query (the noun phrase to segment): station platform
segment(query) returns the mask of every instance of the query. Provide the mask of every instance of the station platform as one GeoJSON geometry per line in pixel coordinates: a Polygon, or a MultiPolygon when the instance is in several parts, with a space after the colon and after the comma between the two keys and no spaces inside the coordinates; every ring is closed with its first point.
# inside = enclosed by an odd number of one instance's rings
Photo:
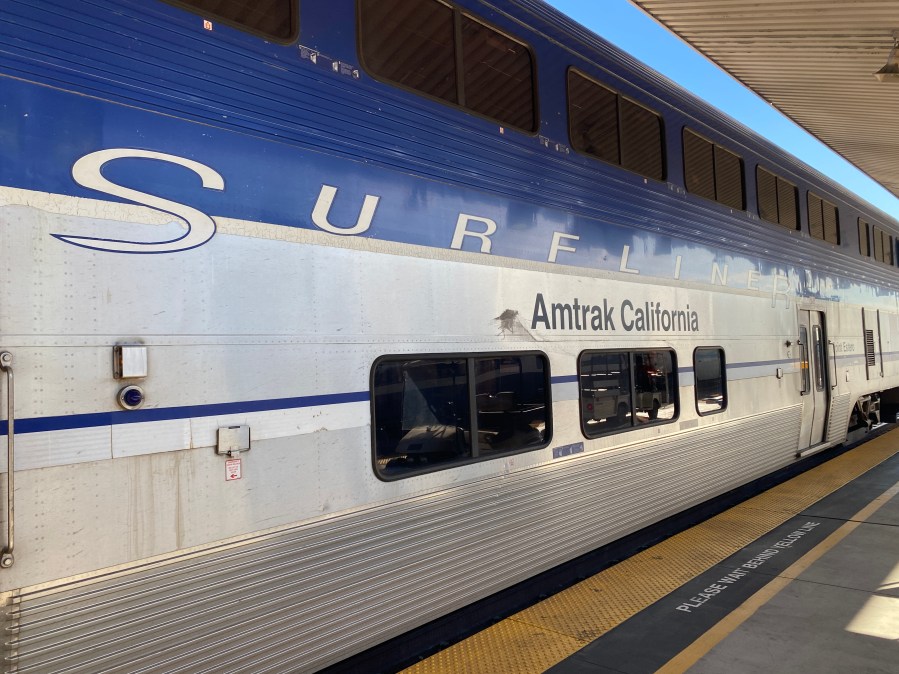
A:
{"type": "Polygon", "coordinates": [[[635,555],[408,668],[402,674],[466,673],[635,674],[684,672],[750,674],[756,672],[876,673],[899,672],[899,428],[886,432],[802,474],[635,555]]]}

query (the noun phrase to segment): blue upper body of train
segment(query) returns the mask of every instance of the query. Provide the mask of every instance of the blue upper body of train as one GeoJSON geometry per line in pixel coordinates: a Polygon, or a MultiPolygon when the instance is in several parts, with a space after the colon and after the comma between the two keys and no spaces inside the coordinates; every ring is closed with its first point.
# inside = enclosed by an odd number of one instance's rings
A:
{"type": "MultiPolygon", "coordinates": [[[[356,1],[299,2],[299,14],[286,39],[278,40],[167,3],[100,0],[93,2],[8,2],[2,11],[0,65],[3,94],[0,110],[0,185],[57,194],[128,201],[122,190],[133,189],[213,215],[301,228],[322,228],[312,214],[326,186],[333,198],[325,220],[331,233],[590,268],[773,291],[782,283],[797,295],[893,306],[896,268],[873,260],[858,242],[856,223],[860,218],[890,233],[895,225],[826,179],[539,2],[459,2],[454,6],[526,46],[532,56],[536,118],[535,128],[523,130],[373,76],[361,62],[356,1]],[[572,69],[661,116],[665,176],[659,181],[577,152],[570,136],[567,82],[572,69]],[[745,208],[732,208],[687,192],[683,167],[684,127],[742,158],[745,208]],[[758,166],[798,186],[799,232],[759,218],[758,166]],[[810,237],[807,191],[838,208],[839,244],[810,237]],[[78,160],[111,147],[120,150],[116,159],[102,163],[102,178],[121,189],[104,193],[72,174],[78,160]],[[184,162],[195,162],[221,177],[222,189],[205,188],[184,162]],[[163,161],[151,161],[127,150],[154,152],[163,161]],[[371,208],[366,222],[360,212],[367,197],[371,208]]],[[[166,252],[149,245],[124,248],[73,231],[56,233],[61,241],[117,253],[166,252]]],[[[184,249],[207,242],[192,238],[184,249]]]]}

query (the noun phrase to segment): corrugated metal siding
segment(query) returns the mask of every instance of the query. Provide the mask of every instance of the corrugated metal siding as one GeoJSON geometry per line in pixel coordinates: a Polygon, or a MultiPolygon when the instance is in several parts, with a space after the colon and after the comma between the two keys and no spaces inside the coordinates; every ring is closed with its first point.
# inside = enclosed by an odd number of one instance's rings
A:
{"type": "Polygon", "coordinates": [[[851,409],[851,403],[849,394],[833,397],[831,405],[826,438],[826,442],[837,442],[845,439],[847,433],[849,416],[851,409]]]}
{"type": "Polygon", "coordinates": [[[493,480],[482,481],[188,556],[35,591],[24,590],[7,609],[9,671],[87,673],[224,672],[310,671],[339,660],[423,622],[482,597],[774,469],[791,460],[797,446],[800,406],[608,451],[583,455],[493,480]]]}
{"type": "Polygon", "coordinates": [[[858,3],[841,0],[789,1],[769,0],[631,0],[868,174],[899,196],[899,136],[892,131],[896,106],[899,101],[899,84],[877,82],[872,74],[884,65],[893,42],[891,32],[899,27],[899,4],[889,0],[867,0],[858,3]]]}

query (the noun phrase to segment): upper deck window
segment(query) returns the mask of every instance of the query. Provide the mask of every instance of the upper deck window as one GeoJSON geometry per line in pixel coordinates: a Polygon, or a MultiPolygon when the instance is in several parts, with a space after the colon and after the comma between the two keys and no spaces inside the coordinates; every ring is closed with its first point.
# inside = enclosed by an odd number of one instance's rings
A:
{"type": "Polygon", "coordinates": [[[569,70],[568,89],[569,135],[574,149],[656,180],[663,180],[665,176],[662,125],[661,117],[653,111],[622,96],[617,92],[593,81],[573,70],[569,70]]]}
{"type": "Polygon", "coordinates": [[[701,137],[689,129],[683,128],[685,188],[690,192],[733,208],[742,210],[745,206],[745,196],[742,159],[732,152],[701,137]]]}
{"type": "Polygon", "coordinates": [[[836,245],[840,244],[838,210],[836,206],[809,192],[808,197],[808,208],[809,232],[812,237],[836,245]]]}
{"type": "Polygon", "coordinates": [[[536,113],[533,58],[527,47],[455,8],[436,0],[359,0],[359,48],[364,66],[376,76],[528,132],[536,130],[536,113]]]}
{"type": "Polygon", "coordinates": [[[869,223],[859,218],[858,223],[859,249],[861,255],[865,257],[871,257],[871,251],[869,241],[869,235],[870,227],[869,223]]]}
{"type": "Polygon", "coordinates": [[[893,241],[893,237],[879,227],[873,226],[873,238],[874,256],[875,260],[885,263],[892,266],[894,264],[893,241]]]}
{"type": "Polygon", "coordinates": [[[796,230],[800,229],[798,215],[798,190],[796,186],[779,177],[759,166],[757,166],[757,193],[759,214],[762,219],[779,224],[790,229],[796,230]]]}
{"type": "Polygon", "coordinates": [[[297,34],[297,0],[166,0],[172,4],[181,6],[206,18],[220,20],[235,27],[261,34],[280,42],[290,42],[297,34]]]}
{"type": "Polygon", "coordinates": [[[525,46],[501,34],[466,15],[461,16],[461,34],[463,73],[462,100],[464,106],[486,116],[529,131],[535,130],[533,75],[531,55],[525,46]]]}

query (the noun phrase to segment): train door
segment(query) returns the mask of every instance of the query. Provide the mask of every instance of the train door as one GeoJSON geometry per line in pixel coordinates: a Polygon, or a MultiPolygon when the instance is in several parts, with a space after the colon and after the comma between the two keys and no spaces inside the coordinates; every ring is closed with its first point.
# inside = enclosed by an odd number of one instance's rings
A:
{"type": "Polygon", "coordinates": [[[827,354],[827,344],[823,311],[800,310],[799,330],[800,370],[801,375],[800,390],[803,397],[802,419],[799,451],[814,446],[824,441],[826,423],[829,406],[831,389],[829,384],[827,354]]]}

